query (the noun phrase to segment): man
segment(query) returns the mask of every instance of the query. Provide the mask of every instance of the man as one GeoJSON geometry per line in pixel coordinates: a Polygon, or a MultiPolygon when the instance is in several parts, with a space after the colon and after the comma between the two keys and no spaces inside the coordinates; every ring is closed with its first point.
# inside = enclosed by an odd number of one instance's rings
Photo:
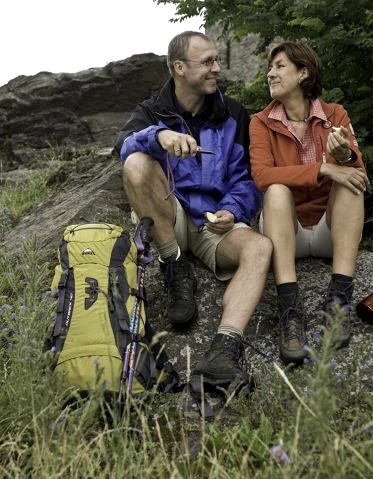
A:
{"type": "Polygon", "coordinates": [[[223,312],[219,328],[208,352],[192,374],[201,375],[211,383],[223,385],[237,379],[241,382],[247,382],[247,376],[238,363],[243,351],[243,332],[260,299],[264,287],[272,249],[270,240],[252,231],[247,225],[255,214],[261,202],[261,196],[250,177],[247,169],[248,129],[247,113],[240,104],[223,96],[217,86],[220,64],[216,49],[210,38],[200,32],[185,32],[178,35],[170,42],[168,52],[168,66],[172,77],[166,83],[158,94],[140,104],[117,138],[116,147],[124,164],[124,184],[131,205],[138,217],[147,216],[153,218],[152,236],[157,249],[168,295],[167,315],[170,322],[177,327],[190,325],[197,317],[197,305],[194,297],[196,282],[184,252],[188,249],[216,273],[217,279],[226,280],[232,278],[223,297],[223,312]],[[210,211],[217,216],[208,222],[204,216],[210,211]]]}

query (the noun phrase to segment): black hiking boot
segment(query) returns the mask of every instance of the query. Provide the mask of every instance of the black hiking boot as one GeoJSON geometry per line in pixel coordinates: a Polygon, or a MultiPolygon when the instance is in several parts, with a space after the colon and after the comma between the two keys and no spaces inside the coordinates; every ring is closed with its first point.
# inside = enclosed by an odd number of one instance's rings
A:
{"type": "Polygon", "coordinates": [[[293,294],[289,295],[280,295],[279,300],[280,320],[279,324],[280,330],[280,356],[285,364],[294,363],[303,363],[306,356],[306,351],[305,344],[306,338],[305,329],[306,331],[305,322],[303,316],[303,310],[302,305],[298,299],[297,294],[293,294]]]}
{"type": "Polygon", "coordinates": [[[246,385],[253,385],[250,377],[242,368],[240,364],[244,358],[244,348],[243,341],[237,334],[234,337],[224,334],[217,333],[214,338],[209,349],[205,354],[203,358],[197,365],[191,374],[191,383],[196,383],[201,382],[202,375],[202,382],[207,385],[213,387],[219,386],[222,387],[240,387],[246,385]]]}
{"type": "Polygon", "coordinates": [[[326,299],[323,304],[322,311],[322,323],[326,328],[330,329],[334,318],[340,318],[340,321],[338,325],[338,331],[336,339],[334,341],[334,348],[339,349],[348,345],[352,336],[351,327],[351,302],[353,291],[353,283],[347,284],[346,285],[338,284],[339,289],[336,289],[336,284],[331,281],[329,285],[326,299]]]}
{"type": "Polygon", "coordinates": [[[196,280],[193,274],[191,266],[184,256],[180,256],[177,260],[174,256],[164,262],[160,261],[160,267],[163,274],[164,274],[165,288],[167,292],[167,316],[172,325],[176,327],[184,327],[189,325],[196,320],[198,313],[197,305],[195,299],[195,294],[197,285],[196,280]]]}

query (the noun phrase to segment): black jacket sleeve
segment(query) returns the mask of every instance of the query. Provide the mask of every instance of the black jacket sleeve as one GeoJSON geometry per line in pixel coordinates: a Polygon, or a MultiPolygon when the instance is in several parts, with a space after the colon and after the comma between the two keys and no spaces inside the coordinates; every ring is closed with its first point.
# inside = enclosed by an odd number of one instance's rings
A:
{"type": "Polygon", "coordinates": [[[131,116],[119,132],[116,138],[114,146],[114,150],[119,156],[120,154],[121,148],[124,140],[133,133],[139,131],[143,130],[149,126],[157,124],[157,120],[153,113],[151,107],[150,109],[151,100],[146,100],[138,105],[135,109],[131,116]]]}

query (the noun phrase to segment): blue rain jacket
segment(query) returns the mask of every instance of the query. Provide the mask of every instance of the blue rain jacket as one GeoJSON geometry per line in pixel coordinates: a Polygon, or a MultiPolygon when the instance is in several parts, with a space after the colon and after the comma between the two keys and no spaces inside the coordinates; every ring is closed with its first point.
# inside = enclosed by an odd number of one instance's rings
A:
{"type": "MultiPolygon", "coordinates": [[[[234,100],[224,96],[218,89],[213,95],[206,95],[209,115],[200,130],[199,144],[204,149],[214,151],[215,155],[202,154],[185,159],[169,156],[169,160],[173,173],[175,184],[174,194],[198,226],[205,223],[204,213],[208,211],[228,210],[235,216],[235,222],[249,223],[261,205],[262,195],[256,187],[250,175],[248,149],[248,115],[242,105],[234,100]]],[[[165,173],[167,153],[157,141],[157,131],[164,129],[171,129],[175,131],[190,134],[187,124],[178,111],[173,79],[170,79],[157,94],[139,104],[130,118],[118,135],[115,148],[124,163],[129,155],[135,152],[144,152],[160,163],[165,173]]]]}

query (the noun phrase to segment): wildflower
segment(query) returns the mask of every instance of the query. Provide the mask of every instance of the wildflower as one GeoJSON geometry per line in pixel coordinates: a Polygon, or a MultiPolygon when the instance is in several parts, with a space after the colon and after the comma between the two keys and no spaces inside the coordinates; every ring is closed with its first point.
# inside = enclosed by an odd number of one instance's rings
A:
{"type": "Polygon", "coordinates": [[[277,445],[272,447],[270,450],[272,457],[277,457],[282,451],[282,445],[280,444],[277,445]]]}
{"type": "Polygon", "coordinates": [[[317,342],[322,340],[322,336],[320,332],[318,332],[320,331],[316,332],[314,336],[314,340],[317,341],[317,342]]]}
{"type": "Polygon", "coordinates": [[[273,458],[277,460],[283,464],[285,464],[289,461],[289,457],[287,453],[283,449],[283,442],[281,439],[278,445],[273,446],[270,450],[270,453],[273,458]]]}
{"type": "Polygon", "coordinates": [[[337,364],[337,363],[335,359],[331,359],[330,364],[331,369],[335,370],[334,369],[336,368],[337,364]]]}
{"type": "Polygon", "coordinates": [[[100,365],[99,359],[98,358],[94,358],[92,361],[93,365],[97,367],[100,365]]]}
{"type": "Polygon", "coordinates": [[[59,423],[63,425],[65,425],[67,421],[68,417],[68,414],[67,413],[63,413],[63,415],[62,413],[59,419],[59,423]]]}

